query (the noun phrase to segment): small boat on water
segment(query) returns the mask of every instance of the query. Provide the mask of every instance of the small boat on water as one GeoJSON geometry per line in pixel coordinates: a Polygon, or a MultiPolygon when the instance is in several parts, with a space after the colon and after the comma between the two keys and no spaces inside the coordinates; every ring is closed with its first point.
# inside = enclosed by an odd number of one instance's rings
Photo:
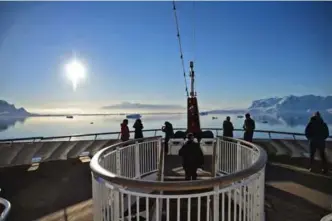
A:
{"type": "Polygon", "coordinates": [[[67,115],[66,118],[71,119],[73,119],[73,116],[71,115],[67,115]]]}
{"type": "Polygon", "coordinates": [[[243,116],[242,115],[238,115],[237,118],[243,118],[243,116]]]}
{"type": "Polygon", "coordinates": [[[142,116],[139,114],[130,114],[125,116],[127,117],[125,118],[134,119],[140,119],[142,116]]]}
{"type": "Polygon", "coordinates": [[[218,117],[213,116],[212,119],[213,120],[218,119],[218,117]]]}
{"type": "Polygon", "coordinates": [[[200,115],[203,116],[209,115],[208,114],[208,112],[200,112],[200,115]]]}

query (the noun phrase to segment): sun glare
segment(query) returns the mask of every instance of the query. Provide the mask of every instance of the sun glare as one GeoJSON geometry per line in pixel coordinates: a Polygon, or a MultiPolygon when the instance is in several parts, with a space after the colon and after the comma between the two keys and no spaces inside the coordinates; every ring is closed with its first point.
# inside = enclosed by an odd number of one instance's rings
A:
{"type": "Polygon", "coordinates": [[[77,87],[80,82],[85,79],[86,72],[85,68],[82,63],[75,59],[66,65],[67,78],[71,81],[73,88],[73,90],[76,90],[77,87]]]}

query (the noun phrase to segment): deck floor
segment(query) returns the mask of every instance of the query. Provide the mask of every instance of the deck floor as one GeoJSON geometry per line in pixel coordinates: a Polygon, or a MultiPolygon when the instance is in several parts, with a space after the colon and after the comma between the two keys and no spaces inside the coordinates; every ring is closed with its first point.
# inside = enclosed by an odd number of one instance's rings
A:
{"type": "MultiPolygon", "coordinates": [[[[91,175],[88,163],[82,163],[78,160],[74,160],[46,162],[40,165],[40,168],[35,171],[27,172],[27,166],[20,166],[4,168],[0,168],[0,187],[3,189],[1,195],[11,201],[12,205],[12,209],[8,221],[30,221],[34,220],[53,221],[85,221],[92,220],[91,201],[91,175]]],[[[330,212],[332,201],[332,177],[307,172],[304,168],[308,159],[298,158],[290,160],[284,157],[274,157],[267,166],[266,171],[266,221],[317,221],[322,217],[330,212]]]]}

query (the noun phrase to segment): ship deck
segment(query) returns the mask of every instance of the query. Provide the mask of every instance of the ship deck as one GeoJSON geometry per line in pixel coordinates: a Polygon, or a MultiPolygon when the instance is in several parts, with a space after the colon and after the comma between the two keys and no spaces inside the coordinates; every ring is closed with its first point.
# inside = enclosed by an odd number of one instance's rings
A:
{"type": "MultiPolygon", "coordinates": [[[[83,221],[92,220],[92,205],[91,176],[89,163],[83,163],[77,158],[71,158],[69,157],[42,162],[37,170],[32,171],[28,171],[29,165],[7,166],[0,168],[0,187],[3,189],[1,195],[12,203],[12,208],[8,220],[15,221],[29,221],[34,220],[53,221],[57,220],[70,221],[78,220],[83,221]]],[[[311,173],[307,171],[308,160],[306,156],[306,149],[300,145],[290,145],[290,140],[256,140],[255,143],[260,144],[269,153],[269,162],[266,168],[266,210],[266,221],[278,221],[283,220],[288,221],[316,221],[325,215],[331,212],[332,196],[332,178],[330,174],[326,176],[318,173],[311,173]]],[[[328,152],[329,160],[331,164],[330,152],[328,152]]],[[[332,143],[329,141],[328,146],[330,147],[332,143]]]]}

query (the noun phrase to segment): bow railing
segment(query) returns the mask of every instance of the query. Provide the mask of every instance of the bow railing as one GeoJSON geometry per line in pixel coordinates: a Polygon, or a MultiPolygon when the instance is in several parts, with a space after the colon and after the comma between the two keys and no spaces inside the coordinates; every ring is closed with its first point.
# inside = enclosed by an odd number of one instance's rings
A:
{"type": "MultiPolygon", "coordinates": [[[[11,209],[11,203],[9,201],[5,199],[0,197],[0,207],[3,207],[0,209],[1,214],[0,212],[0,221],[5,221],[7,218],[11,209]],[[1,210],[2,209],[2,212],[1,210]]],[[[1,193],[1,188],[0,191],[1,193]]]]}
{"type": "Polygon", "coordinates": [[[162,180],[163,166],[157,166],[163,164],[163,149],[161,143],[161,137],[152,137],[116,144],[99,151],[95,154],[90,163],[93,176],[94,221],[109,220],[115,221],[136,219],[155,220],[175,220],[179,221],[186,220],[238,220],[259,221],[264,220],[264,192],[265,166],[267,159],[266,152],[256,145],[240,140],[232,138],[216,138],[213,143],[215,147],[213,162],[215,166],[215,174],[207,180],[183,181],[179,182],[162,180]],[[161,178],[153,177],[153,173],[161,174],[161,178]]]}
{"type": "MultiPolygon", "coordinates": [[[[76,140],[87,140],[110,139],[119,139],[122,132],[118,131],[116,132],[110,132],[92,133],[71,135],[57,136],[49,136],[45,137],[41,136],[33,137],[13,138],[9,139],[0,139],[0,143],[3,142],[35,142],[46,141],[69,140],[67,141],[76,140]]],[[[299,138],[301,139],[305,139],[305,133],[299,133],[291,132],[268,130],[255,130],[254,136],[257,138],[265,138],[270,139],[274,138],[278,139],[288,137],[286,138],[291,138],[295,140],[299,138]]],[[[142,131],[146,137],[150,136],[158,136],[163,134],[162,129],[147,129],[142,131]]],[[[212,131],[215,136],[221,136],[223,129],[221,128],[202,128],[203,131],[212,131]]],[[[235,136],[240,138],[241,134],[238,134],[244,131],[243,129],[235,129],[235,136]]],[[[185,131],[187,128],[174,128],[174,131],[185,131]]],[[[131,137],[133,137],[134,131],[130,131],[131,137]]],[[[329,136],[329,139],[332,139],[332,136],[329,136]]]]}

